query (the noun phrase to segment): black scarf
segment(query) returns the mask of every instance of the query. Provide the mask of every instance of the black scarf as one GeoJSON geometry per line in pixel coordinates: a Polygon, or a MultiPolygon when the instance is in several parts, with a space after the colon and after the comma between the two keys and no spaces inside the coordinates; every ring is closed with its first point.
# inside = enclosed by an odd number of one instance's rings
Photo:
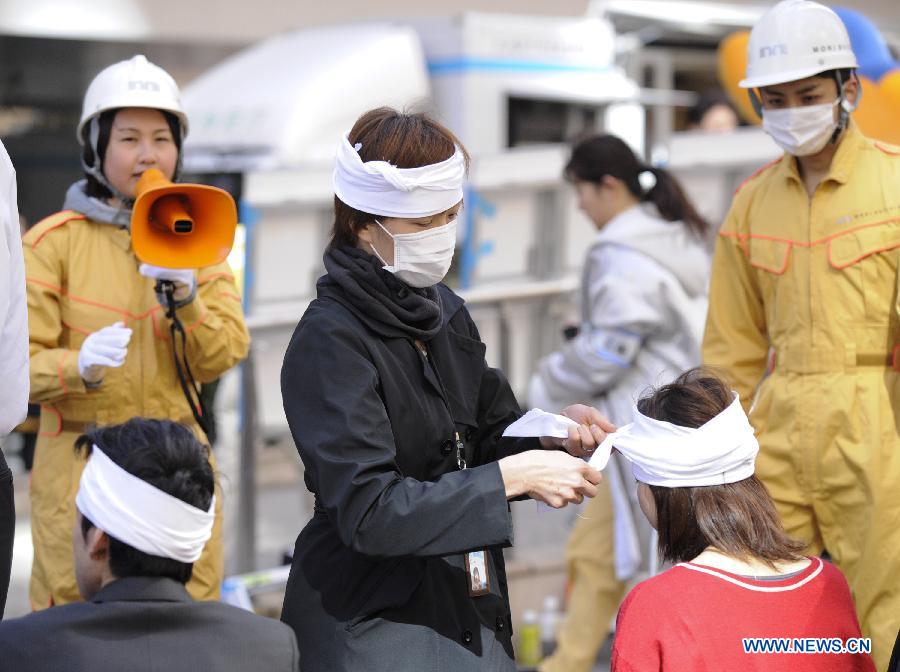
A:
{"type": "Polygon", "coordinates": [[[381,267],[382,263],[374,256],[358,248],[351,247],[328,248],[323,259],[327,274],[321,278],[317,284],[320,296],[330,296],[347,307],[372,330],[383,336],[392,338],[405,337],[427,341],[436,335],[442,325],[442,307],[440,295],[436,287],[420,289],[409,286],[381,267]],[[335,284],[343,291],[334,291],[335,284]]]}

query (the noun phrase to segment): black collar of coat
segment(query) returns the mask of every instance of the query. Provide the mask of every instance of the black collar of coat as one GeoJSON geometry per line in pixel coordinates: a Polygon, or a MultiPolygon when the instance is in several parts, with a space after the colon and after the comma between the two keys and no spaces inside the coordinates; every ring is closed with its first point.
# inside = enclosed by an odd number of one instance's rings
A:
{"type": "Polygon", "coordinates": [[[186,590],[184,584],[169,578],[159,577],[126,577],[112,582],[103,587],[94,597],[92,602],[97,603],[125,601],[141,601],[191,602],[192,599],[186,590]]]}
{"type": "MultiPolygon", "coordinates": [[[[372,329],[371,320],[364,314],[353,306],[352,302],[344,293],[341,287],[326,274],[320,277],[317,282],[317,293],[320,298],[330,298],[342,304],[362,322],[372,329]]],[[[464,305],[465,301],[442,282],[434,286],[440,296],[442,308],[441,327],[445,329],[448,324],[464,305]]]]}
{"type": "Polygon", "coordinates": [[[442,318],[442,326],[446,327],[453,317],[464,305],[464,300],[443,283],[439,283],[436,287],[441,296],[443,309],[442,318]]]}

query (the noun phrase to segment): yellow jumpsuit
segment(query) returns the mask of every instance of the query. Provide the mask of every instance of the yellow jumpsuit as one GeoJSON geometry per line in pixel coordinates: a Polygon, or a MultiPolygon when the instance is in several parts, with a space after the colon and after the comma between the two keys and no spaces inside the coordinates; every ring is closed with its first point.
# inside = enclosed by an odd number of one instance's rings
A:
{"type": "MultiPolygon", "coordinates": [[[[75,513],[74,500],[84,462],[73,453],[73,442],[88,424],[116,424],[137,416],[170,419],[186,423],[202,438],[179,385],[173,359],[169,322],[156,298],[153,280],[140,276],[127,229],[90,220],[75,211],[64,211],[39,222],[24,236],[24,246],[29,317],[31,401],[42,406],[30,491],[34,559],[29,593],[33,609],[80,600],[74,576],[71,539],[75,513]],[[120,320],[134,330],[123,367],[107,369],[101,387],[87,390],[77,367],[78,351],[87,335],[120,320]]],[[[188,333],[188,360],[197,381],[212,381],[246,356],[250,338],[243,321],[240,299],[227,263],[199,270],[197,297],[177,312],[188,333]]],[[[218,599],[224,569],[219,496],[213,534],[195,568],[187,589],[196,599],[218,599]]]]}
{"type": "Polygon", "coordinates": [[[827,549],[850,583],[864,635],[871,637],[878,670],[886,667],[900,622],[900,356],[900,320],[897,294],[900,245],[900,149],[864,138],[852,123],[836,150],[828,175],[809,198],[793,157],[787,155],[759,171],[739,189],[718,240],[713,265],[709,311],[703,349],[704,364],[721,368],[744,400],[761,443],[756,472],[772,494],[788,533],[808,543],[811,554],[827,549]]]}

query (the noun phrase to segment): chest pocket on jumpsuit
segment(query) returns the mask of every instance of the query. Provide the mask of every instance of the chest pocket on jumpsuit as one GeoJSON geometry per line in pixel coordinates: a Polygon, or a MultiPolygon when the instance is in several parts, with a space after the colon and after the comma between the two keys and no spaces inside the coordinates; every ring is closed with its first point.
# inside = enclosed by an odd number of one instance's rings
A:
{"type": "Polygon", "coordinates": [[[793,242],[766,238],[750,238],[744,246],[751,267],[764,272],[756,274],[762,295],[766,301],[766,320],[770,330],[769,336],[776,345],[781,334],[770,332],[779,325],[783,326],[781,319],[795,314],[796,303],[799,299],[794,293],[800,290],[795,282],[781,279],[788,271],[793,261],[793,242]]]}
{"type": "Polygon", "coordinates": [[[868,226],[836,236],[829,241],[828,261],[832,269],[843,274],[847,284],[842,288],[845,294],[837,298],[845,302],[862,299],[864,306],[863,324],[883,325],[895,319],[893,298],[897,285],[898,255],[900,251],[900,219],[868,226]]]}

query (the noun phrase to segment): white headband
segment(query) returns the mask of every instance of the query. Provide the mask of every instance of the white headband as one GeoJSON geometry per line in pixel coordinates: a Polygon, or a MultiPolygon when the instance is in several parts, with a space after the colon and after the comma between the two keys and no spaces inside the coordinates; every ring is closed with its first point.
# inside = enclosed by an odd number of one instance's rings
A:
{"type": "Polygon", "coordinates": [[[211,536],[214,519],[215,496],[213,497],[208,511],[204,511],[162,491],[128,472],[115,463],[95,445],[82,475],[76,501],[77,508],[97,527],[116,539],[143,552],[188,563],[196,562],[200,557],[204,546],[211,536]]]}
{"type": "Polygon", "coordinates": [[[384,160],[363,162],[358,154],[359,144],[355,148],[349,144],[348,136],[343,136],[338,146],[333,176],[333,189],[338,198],[347,205],[360,211],[386,217],[410,218],[431,216],[449,209],[462,200],[465,165],[463,154],[458,147],[451,157],[438,163],[415,168],[398,168],[384,160]]]}
{"type": "Polygon", "coordinates": [[[736,392],[730,406],[699,428],[688,428],[650,418],[634,410],[634,421],[607,437],[591,458],[590,465],[602,471],[608,462],[613,446],[632,463],[633,473],[636,479],[647,484],[668,487],[684,487],[718,485],[740,481],[753,475],[755,458],[760,448],[753,430],[740,404],[739,397],[736,392]]]}

